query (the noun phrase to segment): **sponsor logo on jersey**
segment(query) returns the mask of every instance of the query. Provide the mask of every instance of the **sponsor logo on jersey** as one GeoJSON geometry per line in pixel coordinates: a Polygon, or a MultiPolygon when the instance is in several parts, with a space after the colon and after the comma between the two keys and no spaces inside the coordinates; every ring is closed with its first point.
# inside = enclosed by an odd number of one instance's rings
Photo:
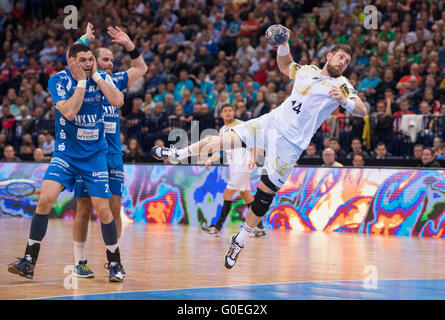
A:
{"type": "Polygon", "coordinates": [[[77,139],[80,140],[87,141],[98,140],[99,138],[99,129],[78,129],[77,132],[77,139]]]}
{"type": "Polygon", "coordinates": [[[65,149],[65,145],[66,144],[62,143],[58,145],[58,151],[64,151],[65,149]]]}
{"type": "Polygon", "coordinates": [[[62,131],[61,129],[60,134],[60,138],[65,140],[66,138],[66,134],[63,129],[62,131]]]}
{"type": "Polygon", "coordinates": [[[60,125],[65,126],[66,125],[66,121],[62,116],[59,120],[60,125]]]}
{"type": "Polygon", "coordinates": [[[66,92],[62,83],[60,83],[60,82],[56,84],[56,90],[59,97],[62,97],[66,96],[66,92]]]}
{"type": "Polygon", "coordinates": [[[51,164],[58,164],[62,166],[68,168],[66,167],[70,167],[69,163],[68,163],[64,160],[60,158],[56,157],[53,157],[50,163],[51,164]]]}
{"type": "Polygon", "coordinates": [[[90,85],[88,89],[88,92],[91,93],[96,92],[97,90],[97,85],[90,85]]]}
{"type": "Polygon", "coordinates": [[[111,134],[115,134],[116,132],[116,125],[118,125],[114,122],[108,122],[106,121],[104,122],[105,126],[105,133],[111,134]]]}
{"type": "Polygon", "coordinates": [[[104,116],[107,117],[119,118],[119,110],[116,108],[108,104],[107,105],[103,105],[104,112],[104,116]]]}
{"type": "Polygon", "coordinates": [[[97,114],[86,114],[82,115],[77,115],[75,119],[75,124],[76,126],[85,127],[96,127],[97,124],[103,122],[103,117],[102,117],[98,119],[98,118],[97,114]]]}
{"type": "Polygon", "coordinates": [[[347,85],[347,84],[343,83],[345,84],[342,84],[340,87],[342,94],[344,97],[348,97],[350,95],[350,91],[347,85]]]}
{"type": "Polygon", "coordinates": [[[104,178],[108,177],[108,171],[101,171],[99,172],[92,172],[92,175],[93,177],[104,178]]]}

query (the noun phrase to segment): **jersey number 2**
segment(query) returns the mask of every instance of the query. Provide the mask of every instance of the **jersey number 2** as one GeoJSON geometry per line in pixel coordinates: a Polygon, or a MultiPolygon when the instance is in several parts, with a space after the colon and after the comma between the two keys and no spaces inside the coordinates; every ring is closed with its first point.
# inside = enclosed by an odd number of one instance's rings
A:
{"type": "Polygon", "coordinates": [[[295,107],[296,101],[292,101],[292,105],[293,107],[292,109],[297,113],[295,114],[299,114],[300,112],[300,108],[301,110],[302,103],[300,103],[296,106],[295,107]]]}

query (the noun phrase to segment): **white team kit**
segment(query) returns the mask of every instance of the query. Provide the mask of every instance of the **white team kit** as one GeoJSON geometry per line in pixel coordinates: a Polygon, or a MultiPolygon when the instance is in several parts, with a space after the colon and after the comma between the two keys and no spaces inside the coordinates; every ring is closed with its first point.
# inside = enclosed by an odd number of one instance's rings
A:
{"type": "Polygon", "coordinates": [[[355,90],[346,78],[342,76],[335,78],[319,74],[322,70],[313,65],[307,65],[301,66],[296,63],[292,63],[289,70],[289,77],[294,83],[291,95],[278,107],[269,113],[236,126],[232,128],[249,148],[263,148],[266,152],[264,167],[269,179],[277,188],[281,188],[302,153],[308,146],[313,136],[326,118],[339,106],[338,102],[328,95],[333,86],[340,87],[343,95],[346,99],[358,98],[355,90]]]}
{"type": "MultiPolygon", "coordinates": [[[[249,150],[245,148],[238,148],[234,149],[230,149],[224,151],[226,155],[229,168],[229,173],[230,177],[226,188],[233,190],[244,191],[251,190],[250,185],[250,176],[253,169],[249,169],[248,165],[251,157],[249,150]]],[[[229,125],[224,125],[220,130],[220,135],[230,132],[233,127],[238,125],[244,123],[243,121],[236,119],[229,125]]]]}

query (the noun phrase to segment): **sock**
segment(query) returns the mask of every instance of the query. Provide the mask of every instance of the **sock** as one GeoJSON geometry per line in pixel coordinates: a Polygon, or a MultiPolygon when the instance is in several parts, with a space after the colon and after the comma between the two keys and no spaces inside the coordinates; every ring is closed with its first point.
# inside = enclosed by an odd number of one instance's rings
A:
{"type": "Polygon", "coordinates": [[[120,254],[117,237],[117,230],[114,218],[111,223],[107,224],[105,224],[101,223],[101,229],[103,237],[107,250],[106,250],[108,262],[119,262],[120,264],[120,254]]]}
{"type": "Polygon", "coordinates": [[[41,215],[37,213],[36,212],[33,216],[31,223],[30,231],[29,240],[28,242],[31,246],[33,244],[29,242],[33,240],[38,242],[40,243],[43,239],[46,233],[48,224],[48,220],[49,216],[47,215],[41,215]]]}
{"type": "Polygon", "coordinates": [[[32,218],[29,237],[25,251],[25,256],[28,256],[28,260],[30,257],[32,264],[36,264],[40,248],[40,244],[44,237],[46,233],[48,224],[48,215],[42,215],[35,213],[32,218]]]}
{"type": "Polygon", "coordinates": [[[74,251],[75,265],[78,265],[80,261],[84,261],[88,259],[86,259],[85,250],[85,246],[86,242],[78,242],[74,241],[74,251]]]}
{"type": "Polygon", "coordinates": [[[233,201],[224,200],[224,202],[221,214],[216,224],[217,229],[220,230],[222,227],[231,209],[233,201]]]}
{"type": "Polygon", "coordinates": [[[181,149],[180,149],[176,151],[176,156],[178,160],[182,160],[187,158],[193,155],[197,155],[197,153],[195,154],[193,153],[192,148],[193,145],[191,145],[185,148],[181,149]]]}
{"type": "Polygon", "coordinates": [[[262,229],[264,229],[264,226],[262,221],[261,219],[257,226],[257,228],[262,229]]]}
{"type": "Polygon", "coordinates": [[[250,234],[253,230],[254,229],[246,225],[248,224],[244,224],[244,226],[236,237],[236,241],[240,246],[244,246],[245,241],[247,240],[250,234]]]}

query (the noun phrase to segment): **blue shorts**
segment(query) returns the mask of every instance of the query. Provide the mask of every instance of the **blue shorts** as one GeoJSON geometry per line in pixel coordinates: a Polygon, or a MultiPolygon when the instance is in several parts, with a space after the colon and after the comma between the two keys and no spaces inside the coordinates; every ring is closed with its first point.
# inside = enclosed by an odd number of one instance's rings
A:
{"type": "Polygon", "coordinates": [[[74,189],[75,183],[78,176],[82,177],[83,182],[88,190],[91,196],[102,198],[111,198],[111,194],[109,186],[109,181],[107,163],[107,159],[105,154],[90,158],[83,161],[70,159],[70,158],[57,152],[55,152],[45,174],[43,180],[52,180],[58,182],[66,188],[71,191],[74,189]]]}
{"type": "MultiPolygon", "coordinates": [[[[112,194],[121,197],[122,195],[124,180],[124,173],[122,155],[120,154],[107,154],[107,163],[109,182],[109,188],[112,194]]],[[[78,176],[76,179],[76,182],[74,190],[74,198],[89,198],[90,194],[82,176],[78,176]]]]}

